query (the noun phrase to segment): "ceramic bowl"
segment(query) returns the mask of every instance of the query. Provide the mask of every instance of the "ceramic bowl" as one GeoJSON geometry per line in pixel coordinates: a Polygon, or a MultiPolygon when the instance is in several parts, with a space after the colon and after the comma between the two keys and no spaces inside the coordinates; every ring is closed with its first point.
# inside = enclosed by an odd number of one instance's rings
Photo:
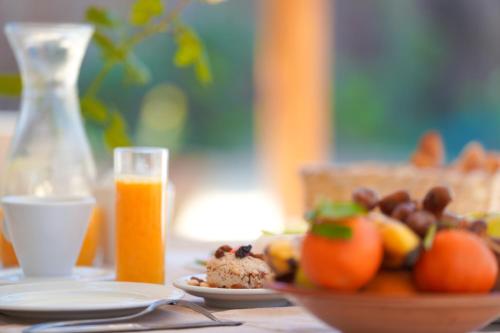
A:
{"type": "Polygon", "coordinates": [[[287,294],[291,301],[301,305],[314,315],[329,325],[345,333],[397,333],[463,333],[478,330],[492,322],[500,315],[500,294],[496,293],[468,295],[430,294],[391,296],[361,293],[353,294],[345,294],[322,290],[301,289],[289,284],[275,283],[267,287],[287,294]]]}

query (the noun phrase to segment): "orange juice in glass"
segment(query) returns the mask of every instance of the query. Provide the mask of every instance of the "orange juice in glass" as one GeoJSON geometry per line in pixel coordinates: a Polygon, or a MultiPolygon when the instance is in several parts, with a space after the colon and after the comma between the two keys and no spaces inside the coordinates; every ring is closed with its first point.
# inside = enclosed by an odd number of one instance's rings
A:
{"type": "MultiPolygon", "coordinates": [[[[0,221],[0,255],[1,263],[4,269],[5,268],[19,266],[16,254],[15,254],[12,243],[6,239],[3,232],[4,226],[2,221],[0,221]]],[[[3,211],[0,207],[0,220],[3,220],[3,211]]]]}
{"type": "Polygon", "coordinates": [[[131,148],[115,148],[114,157],[116,200],[116,276],[118,281],[142,282],[163,284],[165,280],[165,269],[164,265],[165,251],[165,224],[168,151],[162,148],[135,147],[131,148]]]}
{"type": "Polygon", "coordinates": [[[93,210],[80,252],[77,261],[77,266],[92,266],[94,262],[98,250],[100,239],[100,229],[102,228],[103,218],[103,214],[102,209],[97,204],[93,210]]]}

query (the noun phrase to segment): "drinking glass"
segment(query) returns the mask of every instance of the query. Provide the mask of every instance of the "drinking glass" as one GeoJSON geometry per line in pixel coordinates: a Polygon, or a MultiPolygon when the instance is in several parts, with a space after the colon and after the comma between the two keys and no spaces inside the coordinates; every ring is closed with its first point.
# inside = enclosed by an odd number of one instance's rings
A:
{"type": "Polygon", "coordinates": [[[168,160],[168,150],[163,148],[145,147],[130,147],[128,148],[116,148],[114,152],[114,163],[116,194],[116,275],[118,281],[142,282],[163,284],[165,279],[165,269],[164,265],[165,251],[166,190],[167,186],[168,160]]]}

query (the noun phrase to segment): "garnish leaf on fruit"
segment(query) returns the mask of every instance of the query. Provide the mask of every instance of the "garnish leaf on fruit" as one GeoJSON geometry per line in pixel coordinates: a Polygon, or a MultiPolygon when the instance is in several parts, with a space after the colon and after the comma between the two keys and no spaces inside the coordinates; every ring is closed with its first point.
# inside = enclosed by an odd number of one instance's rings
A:
{"type": "Polygon", "coordinates": [[[321,224],[313,224],[310,231],[312,234],[328,238],[335,239],[341,239],[346,240],[352,238],[352,229],[348,226],[340,224],[334,223],[323,223],[321,224]]]}
{"type": "Polygon", "coordinates": [[[345,219],[351,217],[362,215],[366,214],[366,209],[360,205],[356,203],[352,202],[342,202],[322,201],[311,211],[307,212],[305,217],[307,221],[325,220],[329,220],[336,221],[345,219]]]}
{"type": "Polygon", "coordinates": [[[434,241],[437,230],[437,225],[438,224],[434,223],[429,228],[423,240],[423,246],[425,250],[427,250],[431,249],[434,241]]]}

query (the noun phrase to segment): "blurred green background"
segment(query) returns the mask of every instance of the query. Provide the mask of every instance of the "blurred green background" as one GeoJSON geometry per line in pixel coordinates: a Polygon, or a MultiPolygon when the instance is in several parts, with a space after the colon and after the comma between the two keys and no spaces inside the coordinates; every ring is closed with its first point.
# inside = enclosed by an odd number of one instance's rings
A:
{"type": "MultiPolygon", "coordinates": [[[[335,43],[331,96],[336,160],[341,162],[370,159],[403,160],[407,158],[420,134],[431,127],[443,133],[449,151],[448,159],[454,158],[466,142],[473,139],[482,141],[488,148],[500,149],[498,134],[500,98],[500,2],[485,0],[379,0],[375,1],[336,1],[332,14],[335,43]]],[[[253,71],[255,32],[258,26],[256,11],[259,1],[229,0],[214,6],[195,3],[183,13],[184,20],[196,30],[206,46],[213,73],[212,85],[199,85],[192,71],[176,68],[172,62],[174,47],[172,38],[161,34],[141,44],[136,55],[151,68],[152,81],[142,87],[123,85],[121,68],[114,69],[99,95],[124,115],[130,133],[136,144],[169,146],[175,153],[217,152],[242,155],[252,160],[254,155],[254,136],[253,113],[254,106],[253,71]]],[[[83,1],[45,0],[42,4],[28,0],[0,0],[0,23],[15,20],[68,21],[81,20],[88,5],[95,4],[111,8],[122,14],[126,13],[132,1],[83,1]]],[[[101,65],[97,50],[92,46],[85,57],[79,83],[82,90],[86,87],[101,65]]],[[[0,40],[0,72],[13,72],[17,67],[3,35],[0,40]]],[[[96,152],[104,155],[102,139],[90,124],[87,129],[96,152]]],[[[0,109],[18,109],[18,100],[0,98],[0,109]]]]}
{"type": "MultiPolygon", "coordinates": [[[[489,149],[500,150],[498,135],[500,114],[500,1],[482,0],[354,0],[348,1],[332,0],[331,33],[333,52],[330,86],[332,134],[331,155],[337,163],[367,160],[406,161],[414,149],[419,136],[429,129],[437,129],[442,133],[447,147],[447,160],[452,161],[469,140],[479,140],[489,149]]],[[[260,27],[259,4],[263,1],[227,0],[214,6],[195,0],[182,14],[182,20],[194,29],[203,42],[210,61],[213,79],[210,85],[200,83],[192,68],[178,68],[173,61],[177,46],[171,35],[161,34],[145,41],[136,50],[136,57],[150,68],[151,80],[145,85],[124,84],[124,67],[113,68],[97,95],[107,106],[120,113],[133,144],[168,147],[171,151],[169,176],[175,185],[175,207],[180,234],[204,239],[251,239],[259,236],[262,229],[277,230],[284,220],[279,200],[265,185],[262,148],[256,142],[254,68],[257,50],[255,41],[260,27]]],[[[0,26],[9,21],[81,22],[90,5],[105,7],[126,18],[134,0],[15,0],[0,0],[0,26]]],[[[98,184],[112,184],[110,149],[104,143],[103,129],[88,121],[86,127],[102,174],[98,184]]],[[[92,44],[85,57],[79,80],[80,92],[85,91],[102,66],[101,53],[92,44]]],[[[16,73],[17,65],[4,35],[0,33],[0,73],[16,73]]],[[[0,97],[0,110],[19,110],[19,99],[0,97]]],[[[172,0],[164,0],[168,8],[177,2],[172,0]]],[[[0,111],[0,129],[5,122],[0,111]]]]}
{"type": "Polygon", "coordinates": [[[473,139],[482,141],[488,148],[499,149],[498,128],[500,121],[500,83],[499,79],[500,49],[498,42],[500,31],[500,2],[490,1],[473,1],[421,0],[407,1],[385,0],[372,2],[352,1],[336,1],[335,25],[336,31],[334,98],[338,157],[342,160],[374,158],[383,159],[405,159],[412,148],[418,136],[428,128],[436,128],[443,133],[449,151],[448,159],[455,157],[466,142],[473,139]]]}

